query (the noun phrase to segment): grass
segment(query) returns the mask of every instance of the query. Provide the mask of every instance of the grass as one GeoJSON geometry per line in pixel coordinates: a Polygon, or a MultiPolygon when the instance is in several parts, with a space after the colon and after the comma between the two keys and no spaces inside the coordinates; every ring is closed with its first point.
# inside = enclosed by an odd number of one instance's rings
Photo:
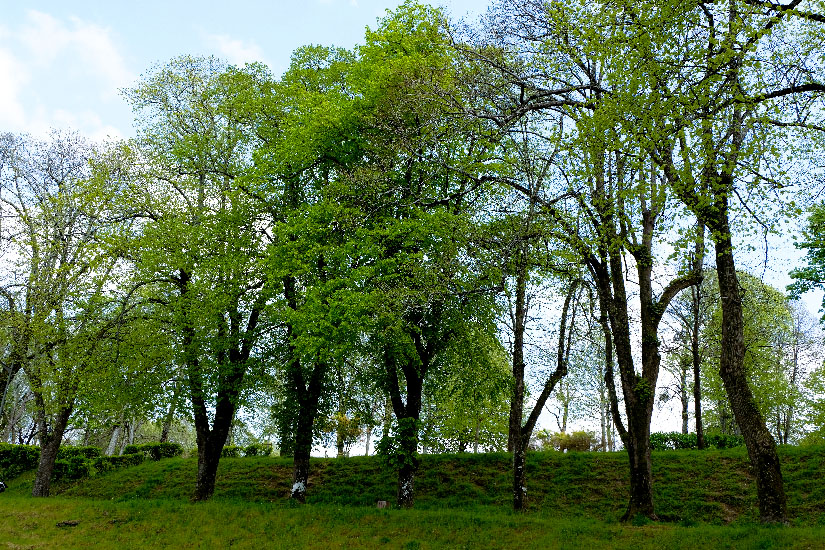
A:
{"type": "Polygon", "coordinates": [[[292,464],[288,459],[263,457],[221,460],[214,500],[206,503],[189,503],[196,471],[195,459],[166,459],[72,483],[56,483],[52,499],[29,498],[32,472],[8,482],[9,489],[0,496],[0,548],[409,548],[692,548],[825,548],[825,448],[780,448],[792,527],[761,527],[756,521],[755,486],[744,449],[720,451],[677,451],[654,453],[654,496],[658,513],[669,521],[653,524],[640,520],[624,526],[617,523],[627,499],[627,459],[623,453],[536,453],[529,456],[527,469],[529,512],[515,515],[509,508],[510,489],[509,458],[506,454],[424,456],[416,482],[416,510],[377,510],[376,500],[393,500],[394,477],[373,458],[313,459],[308,506],[295,506],[288,500],[292,464]]]}

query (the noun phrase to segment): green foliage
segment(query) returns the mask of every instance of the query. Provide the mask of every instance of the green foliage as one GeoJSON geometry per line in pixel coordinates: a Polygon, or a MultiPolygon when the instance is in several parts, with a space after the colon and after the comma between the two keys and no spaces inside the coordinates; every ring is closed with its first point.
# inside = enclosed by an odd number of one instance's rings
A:
{"type": "Polygon", "coordinates": [[[384,465],[396,471],[405,465],[417,469],[419,462],[417,450],[419,437],[420,421],[413,418],[403,418],[394,422],[390,432],[384,434],[375,448],[384,465]]]}
{"type": "Polygon", "coordinates": [[[0,479],[8,479],[16,476],[23,472],[31,470],[37,467],[40,454],[40,447],[32,445],[16,445],[4,443],[0,443],[0,479]]]}
{"type": "Polygon", "coordinates": [[[54,468],[52,472],[52,480],[75,480],[90,476],[93,472],[92,465],[92,460],[79,456],[74,456],[63,459],[58,459],[55,461],[54,468]]]}
{"type": "Polygon", "coordinates": [[[269,443],[253,443],[243,448],[243,457],[254,457],[259,456],[263,457],[270,456],[273,451],[273,446],[269,443]]]}
{"type": "Polygon", "coordinates": [[[89,458],[89,459],[101,456],[102,452],[99,447],[89,446],[78,446],[64,445],[59,448],[57,458],[60,459],[89,458]]]}
{"type": "Polygon", "coordinates": [[[92,462],[95,474],[104,474],[115,470],[121,468],[136,466],[141,464],[145,461],[145,456],[143,452],[134,452],[133,454],[125,453],[119,456],[104,456],[95,458],[92,462]]]}
{"type": "MultiPolygon", "coordinates": [[[[767,419],[777,418],[790,408],[801,404],[800,394],[791,377],[792,372],[786,355],[788,343],[793,333],[793,317],[788,299],[781,292],[746,272],[739,272],[738,276],[742,289],[742,301],[744,324],[744,341],[745,349],[744,366],[750,386],[763,417],[767,419]]],[[[709,350],[704,359],[702,367],[703,396],[714,405],[705,409],[706,428],[734,433],[732,415],[725,390],[718,372],[718,362],[721,333],[722,314],[718,299],[718,289],[715,285],[715,275],[709,274],[706,281],[714,290],[715,301],[701,336],[709,350]]]]}
{"type": "MultiPolygon", "coordinates": [[[[694,433],[683,434],[678,432],[656,432],[651,434],[650,439],[651,449],[657,451],[672,450],[697,449],[698,443],[697,435],[694,433]]],[[[705,434],[705,441],[708,449],[726,449],[743,446],[744,442],[742,436],[736,435],[715,433],[705,434]]]]}
{"type": "Polygon", "coordinates": [[[143,456],[152,460],[159,460],[165,458],[170,458],[180,456],[184,453],[181,444],[166,442],[156,442],[154,443],[148,443],[137,445],[127,445],[124,449],[124,455],[129,455],[141,452],[143,456]]]}
{"type": "Polygon", "coordinates": [[[229,446],[224,446],[221,452],[221,458],[237,458],[241,457],[244,448],[239,446],[231,445],[227,445],[229,446]]]}
{"type": "Polygon", "coordinates": [[[539,450],[554,450],[562,452],[573,451],[584,452],[596,450],[600,444],[597,437],[593,432],[583,431],[575,431],[569,434],[564,432],[552,432],[545,429],[538,431],[535,435],[539,450]]]}
{"type": "MultiPolygon", "coordinates": [[[[796,281],[787,287],[791,297],[797,298],[809,290],[825,288],[825,203],[821,203],[811,207],[806,227],[803,233],[802,239],[794,243],[797,248],[806,251],[805,261],[807,265],[801,268],[796,268],[790,272],[790,277],[796,281]]],[[[825,322],[825,299],[822,305],[822,321],[825,322]]]]}

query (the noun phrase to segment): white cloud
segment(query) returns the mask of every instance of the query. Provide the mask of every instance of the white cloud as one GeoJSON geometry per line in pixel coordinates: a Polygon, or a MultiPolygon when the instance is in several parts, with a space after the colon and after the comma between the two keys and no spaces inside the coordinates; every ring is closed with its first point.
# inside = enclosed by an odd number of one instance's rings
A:
{"type": "Polygon", "coordinates": [[[132,84],[137,78],[128,68],[113,39],[111,30],[75,17],[58,19],[47,13],[28,10],[25,20],[14,27],[0,26],[0,130],[31,133],[37,135],[47,134],[52,128],[73,128],[96,140],[108,137],[120,137],[124,132],[102,121],[100,113],[121,102],[118,96],[118,89],[132,84]]]}
{"type": "Polygon", "coordinates": [[[82,20],[76,17],[70,17],[68,22],[61,21],[48,14],[32,10],[28,12],[28,24],[18,34],[20,41],[26,46],[36,62],[42,65],[51,65],[68,56],[81,60],[83,71],[103,81],[102,93],[103,97],[115,95],[118,89],[132,83],[136,77],[127,67],[111,37],[109,29],[82,20]]]}
{"type": "Polygon", "coordinates": [[[25,110],[20,99],[21,90],[29,78],[24,65],[17,60],[11,52],[5,49],[0,49],[0,128],[17,130],[23,128],[25,124],[25,110]]]}
{"type": "Polygon", "coordinates": [[[242,65],[246,63],[258,61],[265,62],[263,51],[257,45],[233,38],[227,35],[207,34],[206,39],[210,45],[216,50],[220,57],[235,65],[242,65]]]}

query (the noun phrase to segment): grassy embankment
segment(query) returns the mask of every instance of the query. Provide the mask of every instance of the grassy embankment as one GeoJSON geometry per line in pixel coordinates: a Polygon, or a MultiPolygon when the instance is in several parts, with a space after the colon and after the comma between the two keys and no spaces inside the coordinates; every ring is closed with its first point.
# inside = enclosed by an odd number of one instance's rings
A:
{"type": "Polygon", "coordinates": [[[214,501],[195,505],[187,501],[194,485],[195,459],[167,459],[113,472],[98,478],[56,485],[53,499],[30,499],[31,472],[8,482],[9,490],[0,496],[0,548],[597,548],[825,548],[825,448],[781,449],[792,522],[791,528],[764,528],[756,523],[755,487],[744,449],[701,452],[690,451],[654,453],[654,482],[657,511],[668,521],[653,525],[618,525],[627,494],[627,461],[623,453],[539,453],[528,459],[529,512],[516,515],[509,510],[509,478],[507,454],[424,456],[418,480],[416,510],[376,510],[376,500],[393,500],[393,477],[373,458],[315,459],[309,489],[309,505],[295,508],[287,499],[292,463],[282,458],[222,459],[214,501]]]}

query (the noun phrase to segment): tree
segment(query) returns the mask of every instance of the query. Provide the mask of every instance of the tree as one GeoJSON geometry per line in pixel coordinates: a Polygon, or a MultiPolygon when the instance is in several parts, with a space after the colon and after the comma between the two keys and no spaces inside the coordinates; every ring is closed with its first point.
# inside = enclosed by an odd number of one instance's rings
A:
{"type": "MultiPolygon", "coordinates": [[[[806,250],[805,267],[793,269],[789,275],[796,281],[789,286],[788,290],[792,297],[798,298],[804,293],[813,289],[825,289],[825,203],[821,203],[811,207],[808,215],[807,226],[803,231],[802,240],[795,242],[795,246],[799,249],[806,250]]],[[[824,297],[821,311],[823,315],[822,319],[825,320],[825,299],[824,297]]]]}
{"type": "MultiPolygon", "coordinates": [[[[745,272],[740,272],[737,277],[742,286],[745,358],[744,367],[758,407],[775,439],[784,445],[792,441],[803,431],[797,415],[802,407],[802,383],[806,373],[806,367],[813,361],[809,349],[816,346],[816,337],[809,328],[805,333],[801,330],[804,320],[803,311],[796,307],[778,290],[745,272]]],[[[740,428],[727,422],[733,416],[714,362],[720,355],[720,337],[721,309],[717,298],[703,330],[703,339],[708,344],[709,352],[703,372],[707,396],[717,405],[708,411],[710,425],[725,433],[738,433],[740,428]]],[[[715,277],[709,277],[711,285],[715,283],[715,277]]]]}
{"type": "Polygon", "coordinates": [[[361,210],[365,232],[360,240],[372,270],[367,282],[372,310],[369,336],[376,362],[382,366],[384,387],[389,393],[395,418],[395,438],[385,438],[382,448],[398,471],[398,506],[412,507],[422,405],[425,380],[447,362],[454,350],[478,340],[478,333],[495,334],[493,288],[496,284],[473,259],[472,244],[479,221],[477,217],[483,187],[466,174],[478,174],[491,149],[473,130],[476,124],[455,116],[448,99],[455,86],[455,67],[444,30],[444,18],[439,11],[407,3],[380,21],[377,31],[367,31],[366,44],[359,49],[358,94],[365,148],[363,160],[349,175],[350,190],[345,203],[361,210]]]}
{"type": "MultiPolygon", "coordinates": [[[[695,430],[697,435],[697,449],[705,449],[705,444],[702,405],[701,367],[708,354],[707,346],[701,338],[708,321],[709,310],[716,294],[710,291],[711,284],[705,275],[702,282],[681,293],[671,304],[668,315],[672,321],[675,334],[672,350],[667,350],[671,373],[677,377],[678,381],[677,391],[682,405],[682,433],[688,433],[689,404],[689,379],[692,379],[692,394],[694,405],[695,430]]],[[[696,242],[703,247],[703,238],[696,242]]]]}
{"type": "Polygon", "coordinates": [[[130,249],[137,283],[151,289],[157,316],[169,322],[176,347],[176,362],[184,368],[197,437],[198,463],[196,501],[212,497],[218,463],[243,393],[246,373],[261,358],[258,343],[265,328],[266,308],[276,283],[267,276],[265,258],[268,222],[255,201],[243,188],[242,177],[248,165],[251,140],[234,114],[231,91],[224,75],[226,68],[216,59],[180,57],[146,75],[136,87],[125,92],[138,115],[138,138],[130,144],[134,152],[134,169],[131,180],[129,214],[140,222],[139,231],[133,238],[130,249]]]}
{"type": "MultiPolygon", "coordinates": [[[[535,2],[502,2],[490,22],[487,42],[463,50],[477,69],[470,74],[489,73],[494,75],[475,85],[477,101],[467,114],[494,122],[505,131],[531,112],[546,116],[542,129],[564,128],[559,137],[563,153],[553,165],[559,185],[539,195],[511,180],[507,183],[529,196],[555,223],[552,234],[583,259],[611,334],[610,343],[618,365],[628,423],[623,439],[630,458],[631,494],[624,520],[642,514],[655,519],[651,487],[650,426],[660,363],[658,329],[663,314],[674,295],[698,281],[701,275],[694,262],[683,261],[672,270],[676,275],[656,285],[654,269],[659,247],[678,217],[668,196],[667,182],[653,159],[621,132],[623,114],[615,107],[612,87],[626,68],[611,64],[610,50],[622,51],[623,38],[612,32],[615,20],[609,11],[595,13],[588,6],[535,2]],[[632,265],[638,286],[641,368],[639,373],[634,364],[632,316],[625,265],[632,265]]],[[[616,409],[613,419],[621,425],[616,409]]]]}
{"type": "Polygon", "coordinates": [[[33,396],[35,421],[41,451],[32,491],[33,496],[49,496],[52,472],[59,448],[80,394],[106,360],[104,348],[115,335],[127,310],[119,291],[117,277],[120,272],[119,243],[125,228],[110,207],[120,189],[116,150],[110,155],[99,153],[75,134],[53,135],[46,143],[5,134],[0,149],[0,202],[4,211],[3,240],[15,253],[8,263],[0,290],[5,298],[4,329],[12,335],[7,365],[9,374],[24,371],[33,396]]]}
{"type": "Polygon", "coordinates": [[[765,202],[783,193],[783,159],[775,147],[789,130],[810,127],[807,118],[813,103],[823,96],[825,85],[817,81],[818,66],[814,60],[819,47],[810,37],[821,32],[821,16],[798,8],[799,0],[786,5],[732,0],[716,4],[675,4],[668,10],[661,10],[657,4],[621,6],[632,23],[628,36],[645,37],[624,54],[626,65],[640,78],[627,82],[625,130],[640,136],[646,149],[664,173],[673,192],[708,229],[713,242],[722,306],[720,375],[757,474],[760,515],[764,522],[785,522],[787,518],[785,493],[775,444],[748,385],[744,363],[743,312],[735,261],[732,216],[737,201],[768,230],[767,217],[760,215],[756,195],[765,202]],[[793,109],[784,109],[783,103],[793,104],[793,109]]]}

